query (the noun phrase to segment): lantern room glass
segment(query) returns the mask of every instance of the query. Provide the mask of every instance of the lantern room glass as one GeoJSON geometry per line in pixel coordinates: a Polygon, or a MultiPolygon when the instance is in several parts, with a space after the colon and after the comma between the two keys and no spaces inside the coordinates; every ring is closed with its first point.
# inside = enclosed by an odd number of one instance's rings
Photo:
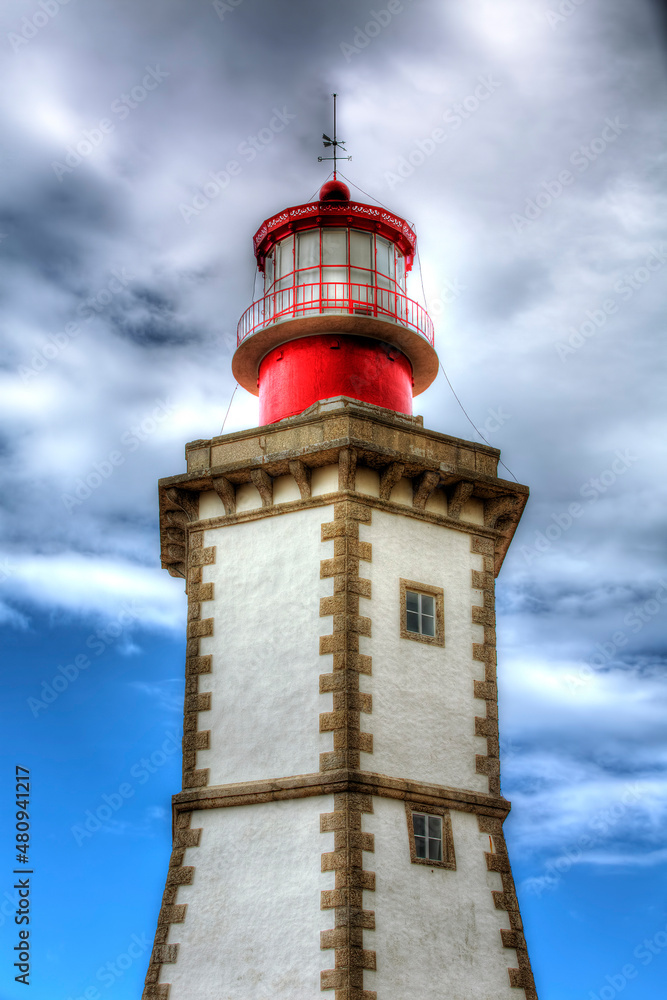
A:
{"type": "Polygon", "coordinates": [[[264,294],[298,287],[296,301],[306,303],[320,297],[320,285],[330,287],[322,288],[322,298],[333,300],[353,298],[362,302],[373,302],[373,294],[366,289],[381,288],[401,293],[405,293],[405,260],[393,243],[374,233],[361,230],[331,227],[306,230],[292,235],[277,243],[266,259],[265,268],[264,294]]]}

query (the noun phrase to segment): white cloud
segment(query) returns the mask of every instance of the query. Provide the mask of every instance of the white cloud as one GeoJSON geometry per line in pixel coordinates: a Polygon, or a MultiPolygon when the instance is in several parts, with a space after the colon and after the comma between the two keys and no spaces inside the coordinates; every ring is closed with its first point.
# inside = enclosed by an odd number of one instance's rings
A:
{"type": "MultiPolygon", "coordinates": [[[[136,618],[137,627],[157,628],[180,633],[184,627],[185,605],[182,585],[163,570],[138,565],[125,561],[68,553],[55,556],[15,556],[11,587],[12,596],[28,614],[31,607],[43,610],[56,608],[77,617],[116,618],[120,611],[127,610],[136,618]]],[[[27,616],[22,612],[11,612],[23,622],[27,616]]]]}

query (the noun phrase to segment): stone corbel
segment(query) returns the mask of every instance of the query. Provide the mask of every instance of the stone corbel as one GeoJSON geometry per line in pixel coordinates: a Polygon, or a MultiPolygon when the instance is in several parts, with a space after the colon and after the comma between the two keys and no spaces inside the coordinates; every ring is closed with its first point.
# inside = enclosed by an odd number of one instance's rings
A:
{"type": "Polygon", "coordinates": [[[293,460],[288,462],[290,473],[295,480],[299,489],[302,501],[311,498],[311,469],[305,465],[301,460],[293,460]]]}
{"type": "Polygon", "coordinates": [[[179,563],[185,561],[185,546],[181,544],[169,542],[163,547],[163,557],[162,561],[171,564],[179,563]]]}
{"type": "Polygon", "coordinates": [[[174,511],[173,509],[168,511],[164,511],[162,515],[162,520],[165,527],[172,527],[184,531],[185,527],[188,522],[187,514],[182,510],[174,511]]]}
{"type": "Polygon", "coordinates": [[[196,521],[199,517],[199,494],[173,487],[165,489],[166,497],[184,511],[187,516],[188,521],[196,521]]]}
{"type": "Polygon", "coordinates": [[[273,480],[264,469],[253,469],[250,473],[251,479],[258,491],[260,495],[263,507],[268,507],[273,505],[273,480]]]}
{"type": "Polygon", "coordinates": [[[484,501],[484,522],[486,527],[493,528],[498,527],[498,522],[505,517],[513,515],[517,509],[518,503],[517,498],[511,495],[503,495],[484,501]]]}
{"type": "Polygon", "coordinates": [[[417,479],[413,485],[413,506],[418,509],[424,510],[428,500],[440,482],[440,475],[439,471],[431,470],[425,470],[417,479]]]}
{"type": "Polygon", "coordinates": [[[213,487],[223,504],[226,516],[236,513],[236,497],[234,485],[227,479],[221,476],[212,480],[213,487]]]}
{"type": "Polygon", "coordinates": [[[465,505],[472,495],[474,487],[473,483],[465,480],[461,480],[447,493],[448,509],[447,514],[451,519],[458,520],[460,519],[462,509],[465,505]]]}
{"type": "Polygon", "coordinates": [[[380,499],[389,500],[392,490],[402,477],[404,472],[405,467],[404,463],[394,462],[385,468],[381,474],[379,486],[379,493],[380,499]]]}

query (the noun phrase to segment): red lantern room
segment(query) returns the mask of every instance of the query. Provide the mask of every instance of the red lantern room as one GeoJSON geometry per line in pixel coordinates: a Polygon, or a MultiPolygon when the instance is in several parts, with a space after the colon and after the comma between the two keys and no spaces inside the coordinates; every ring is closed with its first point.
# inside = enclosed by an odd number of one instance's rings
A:
{"type": "Polygon", "coordinates": [[[241,316],[232,366],[237,382],[260,399],[260,424],[272,423],[300,413],[317,401],[342,395],[411,415],[412,397],[424,391],[436,377],[438,369],[432,322],[424,308],[406,295],[406,275],[412,267],[417,236],[407,222],[383,208],[351,201],[348,187],[335,178],[322,186],[318,201],[289,208],[265,221],[254,236],[254,251],[264,279],[264,294],[241,316]]]}

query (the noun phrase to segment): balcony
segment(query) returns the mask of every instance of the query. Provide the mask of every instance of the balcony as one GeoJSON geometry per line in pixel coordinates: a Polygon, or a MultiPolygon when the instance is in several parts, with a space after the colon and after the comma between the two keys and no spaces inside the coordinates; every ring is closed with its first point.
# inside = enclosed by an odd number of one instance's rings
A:
{"type": "Polygon", "coordinates": [[[272,325],[291,319],[316,315],[356,315],[388,320],[418,333],[433,347],[434,341],[433,323],[425,309],[419,304],[395,288],[382,287],[378,284],[359,284],[343,281],[331,281],[294,285],[284,288],[272,290],[256,301],[243,314],[237,327],[237,346],[255,333],[272,325]]]}

